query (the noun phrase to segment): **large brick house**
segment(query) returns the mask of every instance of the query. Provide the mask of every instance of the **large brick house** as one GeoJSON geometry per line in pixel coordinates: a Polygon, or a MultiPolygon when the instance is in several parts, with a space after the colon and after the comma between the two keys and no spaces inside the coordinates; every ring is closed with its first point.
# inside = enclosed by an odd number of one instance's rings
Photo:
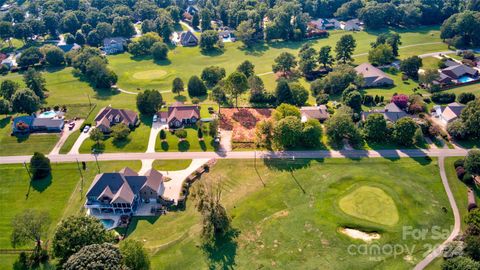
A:
{"type": "Polygon", "coordinates": [[[94,119],[96,127],[102,131],[102,132],[107,133],[111,132],[111,127],[117,124],[123,123],[132,129],[138,124],[139,120],[138,114],[134,111],[122,109],[117,109],[110,107],[104,107],[94,119]]]}
{"type": "Polygon", "coordinates": [[[182,128],[185,126],[196,124],[200,119],[200,107],[197,105],[184,105],[183,103],[177,102],[168,107],[168,112],[160,112],[159,115],[160,120],[167,123],[169,128],[174,129],[182,128]]]}

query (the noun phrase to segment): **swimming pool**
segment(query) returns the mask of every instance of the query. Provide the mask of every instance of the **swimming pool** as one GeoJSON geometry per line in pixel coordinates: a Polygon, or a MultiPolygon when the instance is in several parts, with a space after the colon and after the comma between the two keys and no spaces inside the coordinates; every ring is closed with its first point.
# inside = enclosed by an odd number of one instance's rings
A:
{"type": "Polygon", "coordinates": [[[58,114],[55,111],[51,110],[50,111],[46,111],[38,115],[38,118],[52,118],[56,116],[58,114]]]}
{"type": "Polygon", "coordinates": [[[103,225],[107,230],[113,228],[114,224],[114,220],[110,219],[102,219],[100,220],[103,225]]]}
{"type": "Polygon", "coordinates": [[[458,80],[459,83],[466,83],[476,80],[474,79],[469,76],[466,75],[461,77],[458,80]]]}

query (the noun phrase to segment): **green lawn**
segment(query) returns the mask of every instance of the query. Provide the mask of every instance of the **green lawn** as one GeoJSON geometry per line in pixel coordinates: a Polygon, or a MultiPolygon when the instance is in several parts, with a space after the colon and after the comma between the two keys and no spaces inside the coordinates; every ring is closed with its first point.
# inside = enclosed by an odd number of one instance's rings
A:
{"type": "Polygon", "coordinates": [[[30,155],[36,152],[41,152],[47,154],[51,151],[58,140],[60,135],[54,134],[34,134],[19,136],[11,136],[12,127],[10,118],[0,118],[0,155],[4,156],[13,155],[30,155]]]}
{"type": "MultiPolygon", "coordinates": [[[[87,169],[82,172],[85,180],[82,189],[78,168],[76,163],[56,163],[52,164],[52,176],[43,180],[38,180],[30,183],[27,173],[22,164],[8,165],[0,165],[0,183],[1,189],[0,204],[3,210],[0,216],[0,249],[7,249],[11,248],[10,241],[11,227],[10,223],[13,217],[25,209],[32,208],[47,211],[50,215],[52,219],[49,234],[51,236],[57,223],[62,217],[79,213],[85,200],[84,195],[98,171],[95,163],[91,162],[87,164],[87,169]]],[[[138,171],[141,165],[139,161],[124,162],[114,161],[99,163],[100,171],[105,172],[117,171],[126,166],[138,171]]]]}
{"type": "Polygon", "coordinates": [[[156,152],[185,152],[190,151],[194,152],[209,151],[214,151],[213,138],[207,134],[204,133],[203,140],[199,140],[197,130],[196,128],[184,128],[187,132],[187,138],[181,142],[176,135],[171,132],[166,132],[167,136],[165,141],[161,141],[160,138],[157,138],[155,148],[156,152]]]}
{"type": "Polygon", "coordinates": [[[183,170],[187,168],[191,164],[192,160],[155,160],[152,165],[154,169],[161,171],[174,171],[183,170]]]}
{"type": "MultiPolygon", "coordinates": [[[[375,95],[384,96],[386,100],[389,100],[395,93],[400,94],[405,94],[409,95],[415,93],[413,89],[419,86],[417,82],[413,80],[409,79],[405,81],[402,80],[402,73],[398,72],[392,73],[387,70],[383,70],[387,75],[394,80],[394,87],[384,88],[370,88],[363,90],[364,94],[367,94],[375,97],[375,95]]],[[[427,93],[423,90],[419,90],[418,93],[427,93]]]]}
{"type": "MultiPolygon", "coordinates": [[[[425,251],[424,244],[436,244],[443,240],[428,238],[422,241],[410,238],[402,239],[402,229],[407,226],[429,230],[435,225],[448,231],[453,222],[447,198],[439,177],[436,160],[416,159],[371,159],[353,160],[328,159],[324,160],[298,160],[292,161],[270,160],[257,160],[255,169],[253,160],[219,160],[206,177],[206,181],[221,181],[223,203],[233,218],[233,226],[239,235],[233,240],[224,242],[212,253],[202,251],[200,242],[201,218],[194,208],[194,201],[189,200],[185,211],[171,212],[156,219],[140,219],[135,221],[130,237],[142,241],[152,255],[152,269],[197,269],[234,267],[240,269],[276,268],[281,269],[313,269],[321,265],[323,269],[411,269],[415,263],[422,259],[425,251]],[[369,221],[347,214],[340,209],[339,201],[353,191],[363,187],[371,187],[381,190],[393,201],[398,211],[398,221],[390,226],[369,221]],[[351,239],[337,231],[343,226],[381,234],[381,239],[373,243],[381,246],[389,244],[406,245],[414,250],[412,254],[384,255],[348,255],[348,247],[352,244],[363,245],[363,241],[351,239]]],[[[377,209],[389,210],[383,205],[371,205],[377,209]]]]}
{"type": "Polygon", "coordinates": [[[437,70],[439,67],[440,59],[439,59],[435,57],[425,57],[427,58],[423,58],[422,61],[423,64],[422,69],[433,69],[437,70]]]}

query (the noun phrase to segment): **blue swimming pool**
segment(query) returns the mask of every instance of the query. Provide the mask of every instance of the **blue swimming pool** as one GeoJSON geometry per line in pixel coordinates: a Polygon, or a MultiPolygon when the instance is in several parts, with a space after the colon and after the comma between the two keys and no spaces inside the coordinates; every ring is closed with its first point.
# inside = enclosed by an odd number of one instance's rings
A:
{"type": "Polygon", "coordinates": [[[469,76],[466,75],[461,77],[458,80],[459,83],[467,83],[475,80],[469,76]]]}
{"type": "Polygon", "coordinates": [[[100,220],[103,225],[107,230],[112,228],[114,225],[114,220],[110,219],[102,219],[100,220]]]}
{"type": "Polygon", "coordinates": [[[54,111],[53,110],[49,111],[46,111],[42,113],[39,116],[38,114],[38,118],[52,118],[56,116],[58,114],[54,111]]]}

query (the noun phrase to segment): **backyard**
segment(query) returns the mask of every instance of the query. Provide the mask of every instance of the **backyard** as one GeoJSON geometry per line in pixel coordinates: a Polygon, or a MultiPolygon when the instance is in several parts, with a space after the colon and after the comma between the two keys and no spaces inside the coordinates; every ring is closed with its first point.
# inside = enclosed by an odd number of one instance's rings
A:
{"type": "Polygon", "coordinates": [[[222,201],[232,218],[236,237],[222,243],[211,253],[200,248],[201,218],[194,208],[194,201],[189,201],[185,211],[173,212],[155,219],[136,219],[130,230],[130,238],[141,240],[152,254],[152,268],[170,269],[227,268],[234,266],[241,269],[269,267],[290,268],[314,268],[319,265],[326,269],[409,269],[424,256],[427,247],[443,240],[428,238],[423,241],[410,238],[402,239],[402,229],[406,226],[429,230],[435,225],[448,234],[453,221],[447,198],[439,177],[436,160],[421,159],[304,160],[241,160],[220,160],[206,177],[206,181],[216,181],[223,190],[222,201]],[[348,255],[347,250],[350,244],[365,245],[363,241],[353,239],[339,232],[343,228],[379,233],[380,239],[370,243],[381,245],[400,245],[413,249],[412,253],[393,254],[348,255]],[[351,194],[359,194],[371,203],[352,208],[351,194]],[[371,190],[383,196],[371,196],[371,190]]]}

